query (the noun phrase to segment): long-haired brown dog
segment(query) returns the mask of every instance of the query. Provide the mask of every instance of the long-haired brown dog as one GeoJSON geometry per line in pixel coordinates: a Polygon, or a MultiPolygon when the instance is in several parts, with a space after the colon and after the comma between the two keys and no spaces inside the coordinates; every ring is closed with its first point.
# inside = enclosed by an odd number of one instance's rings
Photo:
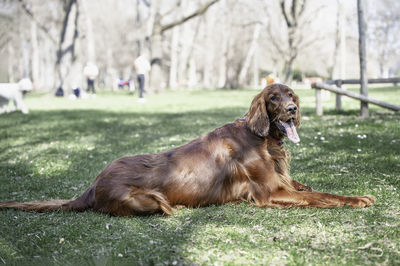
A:
{"type": "Polygon", "coordinates": [[[158,154],[147,154],[121,158],[111,163],[98,175],[93,184],[81,196],[74,200],[59,200],[21,203],[15,202],[0,203],[0,208],[13,208],[34,211],[66,210],[75,211],[93,210],[119,216],[147,214],[162,212],[167,215],[171,215],[173,206],[181,205],[194,207],[231,202],[247,201],[259,207],[309,207],[324,208],[339,207],[347,205],[353,207],[365,207],[374,204],[375,200],[372,196],[342,196],[325,193],[313,192],[311,188],[291,179],[289,175],[289,153],[281,143],[285,136],[294,143],[300,142],[296,129],[300,123],[299,104],[298,96],[287,86],[280,84],[273,84],[268,86],[254,98],[246,116],[200,137],[183,146],[158,154]]]}

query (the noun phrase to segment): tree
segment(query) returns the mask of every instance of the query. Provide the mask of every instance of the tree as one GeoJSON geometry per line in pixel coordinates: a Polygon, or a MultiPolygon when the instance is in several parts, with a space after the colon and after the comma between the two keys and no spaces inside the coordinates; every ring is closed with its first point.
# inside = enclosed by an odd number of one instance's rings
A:
{"type": "Polygon", "coordinates": [[[75,47],[76,41],[78,37],[78,25],[79,11],[78,4],[77,0],[65,0],[63,3],[63,15],[62,26],[60,32],[57,51],[56,58],[55,66],[58,76],[58,86],[63,86],[66,77],[71,70],[71,66],[76,59],[75,51],[75,47]]]}
{"type": "Polygon", "coordinates": [[[387,1],[379,1],[380,6],[379,6],[370,12],[375,12],[367,19],[371,22],[368,28],[368,35],[372,50],[377,59],[379,65],[380,77],[387,77],[389,74],[389,69],[394,60],[400,53],[400,38],[398,33],[400,32],[400,4],[398,1],[394,2],[385,0],[387,1]]]}
{"type": "Polygon", "coordinates": [[[288,81],[292,74],[292,65],[298,54],[298,40],[296,40],[297,30],[299,26],[299,18],[303,15],[305,8],[306,4],[306,0],[290,0],[289,2],[285,0],[280,0],[280,7],[281,11],[286,23],[288,31],[288,36],[287,41],[289,50],[284,59],[284,74],[285,72],[284,80],[288,81]],[[289,5],[286,4],[289,3],[289,5]]]}
{"type": "Polygon", "coordinates": [[[341,39],[341,33],[343,30],[343,23],[341,23],[343,20],[344,15],[343,12],[344,12],[341,2],[340,4],[340,0],[336,0],[337,5],[336,16],[336,23],[335,28],[336,26],[334,37],[334,47],[332,56],[332,60],[331,64],[328,68],[328,73],[330,78],[332,79],[336,79],[337,77],[337,59],[340,46],[342,40],[341,39]]]}
{"type": "MultiPolygon", "coordinates": [[[[160,9],[161,7],[160,3],[154,2],[145,2],[149,9],[150,14],[147,21],[148,34],[145,38],[151,59],[151,64],[152,66],[150,76],[150,88],[154,91],[161,91],[167,85],[166,76],[163,70],[163,45],[162,47],[164,33],[197,17],[205,14],[210,7],[218,2],[220,0],[211,0],[204,4],[203,4],[191,13],[171,22],[163,24],[162,20],[172,12],[169,11],[162,15],[160,9]]],[[[176,7],[180,7],[180,1],[176,2],[176,7]]]]}
{"type": "Polygon", "coordinates": [[[320,39],[321,39],[319,31],[315,31],[310,25],[317,19],[324,7],[323,5],[318,5],[311,11],[307,4],[307,0],[279,0],[278,7],[266,5],[265,8],[269,21],[266,29],[269,36],[268,40],[270,43],[269,47],[271,51],[272,60],[276,62],[277,64],[282,62],[282,69],[281,74],[284,82],[290,82],[292,75],[293,65],[300,53],[304,52],[309,46],[320,39]],[[277,17],[271,10],[274,10],[278,8],[280,12],[280,16],[277,17]]]}
{"type": "MultiPolygon", "coordinates": [[[[366,69],[367,62],[366,53],[366,39],[365,41],[366,24],[364,18],[364,13],[363,0],[357,0],[358,20],[359,42],[359,49],[360,71],[360,86],[361,84],[360,93],[365,96],[369,95],[368,94],[368,81],[366,69]]],[[[368,103],[361,101],[361,117],[368,117],[369,115],[368,107],[368,103]]]]}
{"type": "MultiPolygon", "coordinates": [[[[3,82],[7,77],[14,81],[26,75],[33,79],[36,88],[54,89],[61,84],[67,90],[77,86],[84,87],[82,68],[89,61],[95,61],[99,68],[98,87],[111,88],[117,78],[133,79],[133,62],[139,54],[146,53],[153,64],[150,80],[152,91],[160,91],[165,87],[210,88],[242,88],[254,83],[257,88],[259,76],[274,72],[284,82],[290,81],[292,69],[296,67],[303,71],[316,71],[326,76],[339,59],[342,49],[338,48],[338,36],[345,32],[325,22],[334,20],[334,16],[355,8],[343,0],[343,12],[332,13],[332,8],[323,12],[322,1],[300,0],[277,0],[271,1],[249,0],[172,0],[168,1],[126,0],[111,1],[65,0],[56,1],[36,0],[7,0],[5,5],[0,5],[0,55],[2,59],[0,78],[3,82]],[[324,34],[331,38],[319,38],[324,34]],[[76,77],[82,80],[73,82],[76,77]]],[[[386,8],[391,4],[398,6],[392,1],[384,0],[377,7],[376,16],[371,18],[383,23],[376,23],[377,27],[371,27],[369,52],[374,51],[383,73],[395,64],[396,56],[400,50],[397,34],[396,8],[386,8]],[[392,20],[383,15],[385,9],[394,15],[392,20]]],[[[357,44],[349,39],[347,53],[354,53],[357,44]]],[[[340,45],[346,39],[340,36],[340,45]]],[[[325,6],[335,5],[331,2],[325,6]]]]}

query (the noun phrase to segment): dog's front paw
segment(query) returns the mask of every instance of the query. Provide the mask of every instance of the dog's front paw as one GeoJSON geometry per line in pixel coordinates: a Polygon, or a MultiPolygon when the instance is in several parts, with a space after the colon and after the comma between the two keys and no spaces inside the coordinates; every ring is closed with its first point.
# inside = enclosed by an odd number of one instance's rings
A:
{"type": "Polygon", "coordinates": [[[375,203],[375,199],[373,196],[369,195],[364,195],[366,196],[361,196],[351,197],[350,203],[349,201],[348,204],[349,205],[354,208],[362,208],[370,206],[374,204],[375,203]]]}
{"type": "Polygon", "coordinates": [[[303,186],[298,187],[298,191],[305,191],[312,192],[313,191],[311,187],[305,185],[301,185],[303,186]]]}
{"type": "Polygon", "coordinates": [[[304,191],[311,192],[313,191],[312,188],[306,185],[302,184],[299,182],[295,180],[292,180],[292,184],[297,191],[304,191]]]}

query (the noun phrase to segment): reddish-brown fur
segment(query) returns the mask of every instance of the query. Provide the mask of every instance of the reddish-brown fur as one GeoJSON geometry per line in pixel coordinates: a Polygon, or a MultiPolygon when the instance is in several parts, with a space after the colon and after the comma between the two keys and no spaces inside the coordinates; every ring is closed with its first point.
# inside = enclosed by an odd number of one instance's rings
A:
{"type": "Polygon", "coordinates": [[[342,196],[325,193],[313,192],[311,188],[291,179],[289,175],[289,154],[286,148],[278,143],[285,137],[274,123],[279,119],[285,121],[293,118],[297,127],[300,123],[300,115],[298,111],[294,114],[287,112],[286,107],[291,104],[299,105],[299,99],[289,87],[279,84],[271,84],[255,97],[245,118],[234,121],[198,138],[183,146],[158,154],[147,154],[121,158],[108,165],[97,177],[93,184],[79,198],[69,201],[53,201],[20,203],[14,202],[0,203],[0,208],[13,208],[38,211],[63,210],[83,211],[90,209],[108,214],[121,216],[147,214],[158,212],[171,215],[173,207],[180,205],[196,207],[230,202],[247,201],[259,207],[312,207],[321,208],[340,207],[346,205],[353,207],[365,207],[374,204],[373,196],[342,196]]]}

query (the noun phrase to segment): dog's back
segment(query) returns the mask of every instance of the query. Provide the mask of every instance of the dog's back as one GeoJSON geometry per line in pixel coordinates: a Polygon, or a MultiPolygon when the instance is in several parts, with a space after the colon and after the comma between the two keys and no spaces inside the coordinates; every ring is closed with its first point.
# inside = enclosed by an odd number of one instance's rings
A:
{"type": "Polygon", "coordinates": [[[18,83],[0,83],[0,97],[4,98],[8,100],[12,100],[16,98],[17,95],[21,93],[20,91],[20,87],[18,83]]]}

